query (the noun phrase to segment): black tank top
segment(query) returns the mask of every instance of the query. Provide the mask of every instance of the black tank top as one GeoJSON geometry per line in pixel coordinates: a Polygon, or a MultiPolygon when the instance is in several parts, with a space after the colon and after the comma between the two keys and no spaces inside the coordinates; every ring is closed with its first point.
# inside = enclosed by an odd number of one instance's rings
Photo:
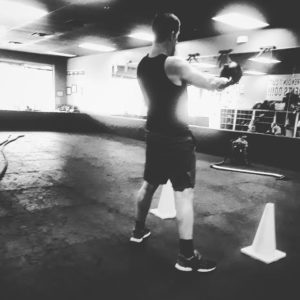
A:
{"type": "Polygon", "coordinates": [[[172,83],[166,75],[164,67],[167,56],[162,54],[155,57],[151,58],[148,55],[143,58],[139,64],[137,70],[137,75],[139,83],[146,94],[148,110],[147,115],[146,129],[150,132],[164,134],[170,136],[182,136],[188,134],[188,108],[187,85],[178,86],[172,83]]]}

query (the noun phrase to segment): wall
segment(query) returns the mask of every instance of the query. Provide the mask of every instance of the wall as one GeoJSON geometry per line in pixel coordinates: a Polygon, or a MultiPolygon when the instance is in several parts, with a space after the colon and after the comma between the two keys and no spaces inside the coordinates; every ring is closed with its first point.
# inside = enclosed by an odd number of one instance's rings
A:
{"type": "Polygon", "coordinates": [[[88,115],[86,114],[74,113],[52,112],[42,112],[20,111],[10,111],[0,110],[0,131],[43,131],[66,132],[74,132],[78,133],[85,132],[101,132],[101,127],[98,122],[97,122],[88,115]]]}
{"type": "Polygon", "coordinates": [[[22,52],[4,50],[0,50],[0,59],[13,60],[24,61],[29,62],[49,64],[55,66],[55,96],[57,91],[64,91],[64,95],[61,97],[56,97],[56,105],[62,104],[66,104],[66,93],[65,95],[66,87],[66,79],[67,63],[67,59],[62,57],[58,57],[45,55],[41,55],[22,52]]]}
{"type": "MultiPolygon", "coordinates": [[[[249,144],[249,158],[252,163],[260,163],[273,166],[296,170],[300,170],[299,158],[300,148],[300,139],[284,137],[279,137],[271,135],[267,135],[256,133],[246,133],[243,135],[247,135],[249,144]]],[[[198,152],[208,153],[223,157],[228,154],[228,149],[230,146],[230,140],[238,137],[239,133],[231,131],[222,130],[218,130],[196,126],[189,126],[196,140],[196,147],[198,152]]],[[[92,114],[91,117],[99,124],[99,131],[105,132],[140,140],[144,140],[145,131],[144,130],[145,121],[143,120],[122,117],[100,116],[96,114],[92,114]]]]}
{"type": "MultiPolygon", "coordinates": [[[[7,131],[46,131],[84,133],[91,133],[95,134],[108,133],[127,137],[140,140],[144,140],[145,133],[144,130],[145,120],[130,118],[107,116],[97,114],[65,113],[43,112],[0,111],[0,130],[7,131]]],[[[299,158],[300,148],[300,139],[267,135],[252,133],[244,133],[248,136],[250,157],[251,161],[255,163],[259,162],[267,165],[271,165],[291,169],[300,170],[299,158]]],[[[231,131],[222,130],[218,130],[196,126],[190,126],[196,140],[197,151],[217,155],[223,157],[228,153],[228,148],[230,140],[237,137],[239,133],[231,131]]]]}
{"type": "MultiPolygon", "coordinates": [[[[106,114],[111,110],[114,103],[115,107],[126,106],[132,97],[142,98],[137,86],[129,80],[118,81],[111,77],[113,64],[124,64],[130,61],[137,62],[150,50],[149,46],[140,48],[123,51],[93,55],[84,57],[73,58],[68,61],[68,71],[83,71],[85,75],[74,75],[68,76],[67,82],[68,86],[77,85],[77,93],[68,96],[68,103],[79,106],[79,109],[84,112],[96,112],[100,114],[106,114]]],[[[224,49],[233,49],[233,55],[240,53],[246,54],[255,51],[258,53],[260,47],[273,45],[280,49],[299,47],[300,43],[297,34],[286,29],[268,29],[246,32],[238,32],[197,40],[182,42],[178,44],[177,51],[179,56],[186,58],[188,54],[199,52],[202,56],[209,55],[217,55],[219,50],[224,49]],[[237,45],[236,40],[237,36],[247,34],[249,39],[248,43],[237,45]]],[[[238,95],[241,100],[237,103],[238,108],[247,109],[251,108],[257,102],[265,99],[266,95],[265,85],[266,77],[243,76],[239,89],[231,92],[238,95]]],[[[225,99],[229,99],[233,97],[226,90],[225,99]]]]}
{"type": "MultiPolygon", "coordinates": [[[[67,79],[67,85],[71,87],[73,84],[77,84],[77,92],[68,97],[68,103],[74,105],[78,105],[81,111],[88,112],[92,112],[107,113],[116,97],[126,97],[134,88],[134,83],[137,84],[135,79],[124,79],[127,84],[127,89],[124,90],[124,82],[112,77],[112,68],[113,64],[125,64],[130,60],[137,61],[148,52],[149,48],[138,48],[136,49],[102,54],[75,58],[69,60],[68,65],[68,72],[76,73],[76,71],[84,71],[84,75],[69,75],[67,79]]],[[[135,91],[139,92],[137,85],[135,91]]],[[[138,93],[135,97],[139,97],[138,93]]],[[[125,99],[123,103],[126,103],[125,99]]]]}

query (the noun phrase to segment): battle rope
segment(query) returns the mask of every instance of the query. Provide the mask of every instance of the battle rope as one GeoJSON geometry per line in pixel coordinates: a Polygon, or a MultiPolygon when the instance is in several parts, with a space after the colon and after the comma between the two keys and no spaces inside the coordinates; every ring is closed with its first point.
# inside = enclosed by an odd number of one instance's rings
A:
{"type": "Polygon", "coordinates": [[[236,168],[221,166],[222,165],[225,163],[225,160],[221,161],[223,162],[216,163],[211,165],[210,167],[215,169],[220,170],[228,171],[245,173],[258,175],[269,176],[274,177],[280,180],[284,179],[285,177],[284,175],[276,173],[267,172],[259,171],[244,169],[236,168]]]}
{"type": "Polygon", "coordinates": [[[4,166],[0,173],[0,181],[1,181],[5,174],[7,170],[8,166],[8,161],[5,155],[4,151],[5,145],[6,147],[9,143],[13,142],[22,137],[24,137],[24,135],[20,135],[15,138],[11,139],[10,140],[11,135],[9,135],[7,139],[3,142],[0,143],[0,152],[3,158],[4,164],[4,166]]]}

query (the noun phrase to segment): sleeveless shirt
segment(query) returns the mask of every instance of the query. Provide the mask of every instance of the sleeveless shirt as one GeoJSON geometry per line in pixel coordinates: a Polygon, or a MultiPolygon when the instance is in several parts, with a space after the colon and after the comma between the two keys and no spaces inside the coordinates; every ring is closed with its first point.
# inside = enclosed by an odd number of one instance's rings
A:
{"type": "Polygon", "coordinates": [[[155,57],[150,57],[147,54],[140,62],[137,69],[137,75],[139,83],[144,92],[148,108],[147,115],[146,129],[150,132],[162,134],[169,136],[183,136],[189,133],[188,122],[188,107],[187,84],[183,83],[180,87],[170,81],[165,72],[165,62],[168,56],[161,54],[155,57]]]}

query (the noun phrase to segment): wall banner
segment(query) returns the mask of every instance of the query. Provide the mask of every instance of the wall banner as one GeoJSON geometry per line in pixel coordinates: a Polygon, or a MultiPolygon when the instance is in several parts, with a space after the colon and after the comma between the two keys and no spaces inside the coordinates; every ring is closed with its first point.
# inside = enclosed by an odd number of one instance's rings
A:
{"type": "Polygon", "coordinates": [[[288,92],[294,91],[294,93],[300,95],[300,74],[289,74],[287,75],[269,75],[268,77],[267,92],[266,100],[276,100],[281,101],[285,96],[288,92]]]}

